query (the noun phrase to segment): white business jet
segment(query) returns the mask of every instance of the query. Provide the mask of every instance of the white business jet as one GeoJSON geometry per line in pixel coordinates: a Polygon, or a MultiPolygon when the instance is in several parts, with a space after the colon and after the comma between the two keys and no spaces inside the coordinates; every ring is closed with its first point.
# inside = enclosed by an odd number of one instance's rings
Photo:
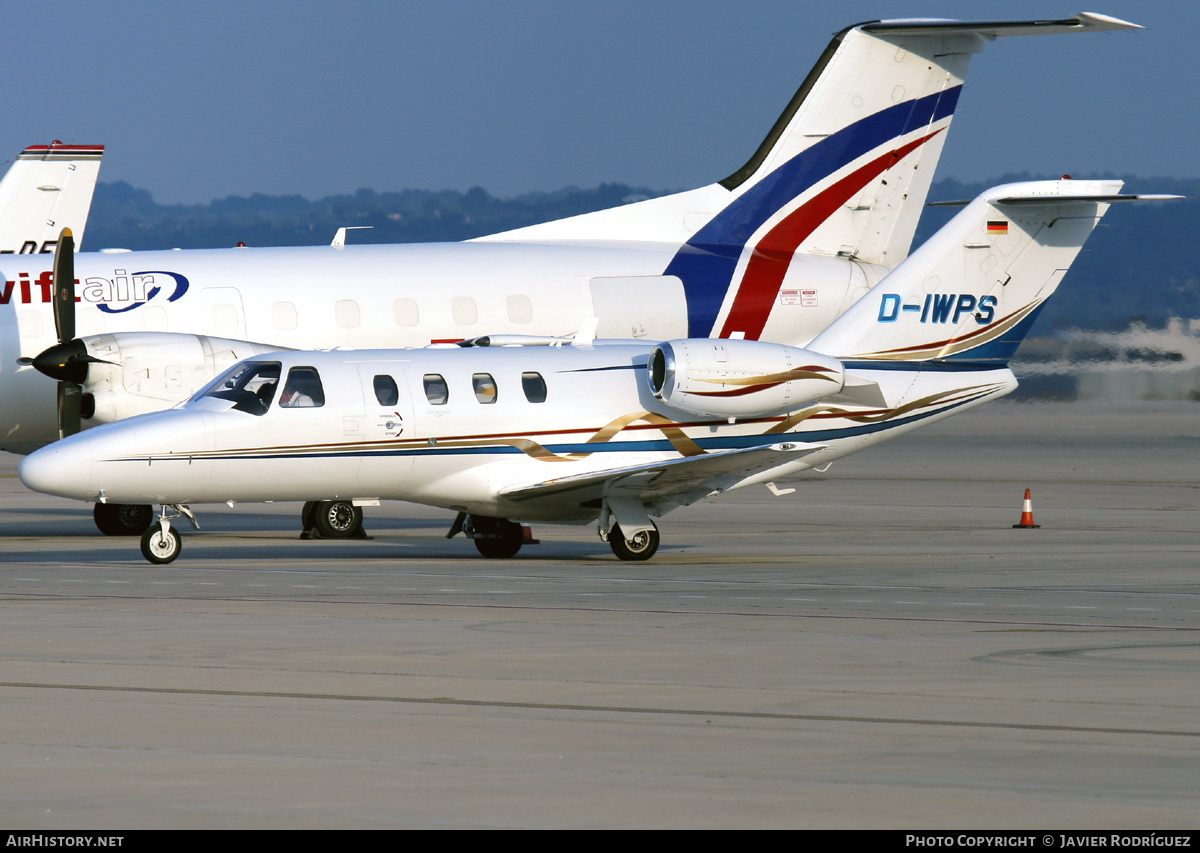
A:
{"type": "MultiPolygon", "coordinates": [[[[711,336],[804,345],[906,258],[972,55],[999,36],[1131,29],[1136,26],[1101,15],[1081,14],[1061,20],[972,23],[926,20],[873,22],[847,28],[834,38],[752,158],[728,178],[700,189],[460,243],[348,246],[341,235],[328,247],[80,254],[75,267],[75,296],[57,304],[53,323],[48,286],[52,271],[26,259],[0,260],[0,334],[0,450],[26,453],[66,433],[175,405],[242,357],[285,348],[420,346],[496,334],[547,337],[568,335],[596,316],[599,337],[656,340],[711,336]],[[40,372],[59,381],[58,409],[40,372]]],[[[149,507],[110,504],[93,509],[98,528],[107,533],[140,533],[150,521],[149,507]]],[[[305,509],[306,529],[314,512],[346,534],[361,529],[350,507],[328,503],[305,509]]]]}
{"type": "Polygon", "coordinates": [[[1007,184],[982,194],[806,348],[739,339],[680,339],[657,344],[588,342],[580,335],[568,346],[492,346],[327,352],[291,351],[260,355],[236,365],[180,407],[101,426],[44,447],[21,462],[20,478],[32,490],[89,501],[163,504],[160,517],[142,536],[142,553],[153,563],[172,561],[182,542],[172,517],[193,517],[188,503],[302,500],[318,495],[364,503],[394,498],[458,511],[451,535],[463,530],[485,557],[512,557],[523,544],[522,522],[599,523],[600,534],[622,560],[648,559],[659,545],[655,516],[718,493],[763,482],[778,494],[777,482],[1007,393],[1018,384],[1006,364],[1111,202],[1139,198],[1120,194],[1120,181],[1063,181],[1007,184]]]}

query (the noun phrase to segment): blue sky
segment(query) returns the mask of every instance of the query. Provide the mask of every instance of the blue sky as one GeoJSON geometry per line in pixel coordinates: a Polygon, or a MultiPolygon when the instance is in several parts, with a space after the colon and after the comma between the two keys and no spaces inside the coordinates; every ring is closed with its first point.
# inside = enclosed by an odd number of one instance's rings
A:
{"type": "Polygon", "coordinates": [[[210,0],[66,2],[5,8],[8,42],[0,157],[51,139],[107,145],[101,181],[124,180],[151,191],[159,202],[196,202],[257,192],[317,197],[359,189],[466,189],[477,184],[497,196],[613,181],[679,190],[709,183],[738,168],[754,150],[835,31],[861,20],[916,16],[996,20],[1064,17],[1085,8],[1144,24],[1144,32],[1001,39],[974,60],[938,175],[980,181],[1013,171],[1197,176],[1200,3],[1182,2],[943,1],[701,2],[535,0],[414,2],[210,0]]]}

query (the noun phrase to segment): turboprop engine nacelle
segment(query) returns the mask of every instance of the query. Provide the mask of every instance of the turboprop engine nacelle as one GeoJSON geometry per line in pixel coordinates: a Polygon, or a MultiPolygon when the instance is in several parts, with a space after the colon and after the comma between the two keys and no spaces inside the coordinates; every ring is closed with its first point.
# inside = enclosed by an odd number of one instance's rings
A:
{"type": "Polygon", "coordinates": [[[648,364],[649,385],[656,397],[671,406],[693,414],[728,418],[773,416],[791,411],[807,403],[839,393],[845,385],[845,369],[839,360],[809,350],[772,343],[731,339],[683,339],[662,343],[652,351],[648,364]]]}
{"type": "Polygon", "coordinates": [[[280,347],[208,336],[177,333],[126,332],[91,336],[79,339],[95,360],[88,364],[86,378],[81,384],[85,399],[84,416],[90,424],[107,423],[135,415],[166,409],[186,399],[234,363],[254,355],[280,350],[280,347]]]}

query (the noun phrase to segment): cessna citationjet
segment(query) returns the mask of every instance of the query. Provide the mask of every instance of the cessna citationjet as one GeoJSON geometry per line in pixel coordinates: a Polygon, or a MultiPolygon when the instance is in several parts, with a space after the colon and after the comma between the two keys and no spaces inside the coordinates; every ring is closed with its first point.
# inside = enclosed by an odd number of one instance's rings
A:
{"type": "MultiPolygon", "coordinates": [[[[75,294],[58,303],[51,323],[50,268],[24,258],[0,266],[0,450],[24,453],[81,428],[175,405],[242,357],[284,348],[417,346],[497,334],[548,337],[569,335],[589,317],[598,318],[598,336],[654,340],[711,336],[804,345],[906,258],[972,55],[1000,36],[1130,29],[1136,25],[1086,12],[1063,20],[971,23],[927,20],[870,22],[838,32],[749,162],[722,181],[695,190],[459,243],[347,247],[339,237],[329,247],[81,254],[77,261],[75,294]],[[58,407],[42,372],[59,381],[58,407]]],[[[94,520],[104,533],[141,533],[150,520],[148,506],[97,503],[94,520]]],[[[350,507],[325,501],[319,509],[343,535],[361,530],[350,507]]]]}
{"type": "Polygon", "coordinates": [[[712,336],[805,345],[906,257],[973,54],[999,36],[1131,29],[1134,25],[1101,15],[1083,14],[1060,20],[972,23],[926,20],[870,22],[837,33],[748,163],[723,180],[699,189],[459,243],[349,246],[340,239],[325,247],[81,253],[75,263],[76,288],[54,323],[51,311],[52,271],[44,256],[0,256],[0,450],[23,453],[81,428],[175,405],[237,360],[265,349],[416,346],[489,334],[567,335],[589,317],[599,318],[598,336],[651,340],[712,336]],[[80,406],[56,409],[53,387],[39,371],[79,386],[80,406]]]}

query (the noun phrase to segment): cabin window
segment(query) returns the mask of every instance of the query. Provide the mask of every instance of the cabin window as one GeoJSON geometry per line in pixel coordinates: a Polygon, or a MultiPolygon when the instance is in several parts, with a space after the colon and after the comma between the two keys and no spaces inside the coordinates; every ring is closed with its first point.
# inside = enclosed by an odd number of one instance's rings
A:
{"type": "Polygon", "coordinates": [[[237,333],[239,326],[239,312],[235,305],[228,303],[217,303],[212,305],[212,317],[215,330],[222,334],[232,334],[237,333]]]}
{"type": "Polygon", "coordinates": [[[337,300],[334,305],[335,320],[338,327],[344,329],[349,329],[356,328],[360,325],[361,319],[360,308],[356,301],[352,300],[337,300]]]}
{"type": "Polygon", "coordinates": [[[22,310],[17,313],[17,321],[19,336],[23,338],[39,338],[43,336],[44,332],[44,324],[40,314],[35,310],[22,310]]]}
{"type": "Polygon", "coordinates": [[[298,323],[298,317],[295,305],[289,302],[275,302],[272,306],[272,319],[274,327],[278,330],[283,331],[287,331],[296,330],[298,323]]]}
{"type": "Polygon", "coordinates": [[[423,379],[425,392],[428,402],[432,405],[445,405],[448,401],[448,387],[445,380],[441,374],[425,374],[423,379]]]}
{"type": "Polygon", "coordinates": [[[233,401],[234,409],[258,416],[266,412],[274,396],[281,371],[281,364],[277,362],[265,362],[247,361],[236,365],[196,395],[199,397],[211,397],[233,401]]]}
{"type": "Polygon", "coordinates": [[[537,372],[524,372],[522,375],[522,387],[527,400],[531,403],[541,403],[545,402],[547,395],[547,388],[543,377],[537,372]]]}
{"type": "Polygon", "coordinates": [[[511,322],[524,324],[532,321],[532,305],[528,296],[522,295],[511,295],[507,297],[506,305],[508,317],[511,322]]]}
{"type": "Polygon", "coordinates": [[[459,325],[472,325],[476,323],[478,319],[478,312],[475,300],[471,297],[454,297],[451,304],[452,316],[455,323],[459,325]]]}
{"type": "Polygon", "coordinates": [[[378,403],[383,406],[391,407],[397,404],[399,396],[398,388],[394,379],[388,375],[375,375],[373,382],[374,392],[378,403]]]}
{"type": "Polygon", "coordinates": [[[481,403],[488,404],[495,403],[497,398],[497,387],[495,381],[491,375],[487,373],[477,373],[473,375],[473,386],[476,398],[481,403]]]}
{"type": "Polygon", "coordinates": [[[143,331],[164,332],[168,331],[168,322],[165,309],[159,306],[147,305],[139,311],[142,315],[143,331]]]}
{"type": "Polygon", "coordinates": [[[290,368],[288,378],[280,397],[279,406],[283,408],[321,407],[325,403],[322,384],[316,369],[308,366],[290,368]]]}
{"type": "Polygon", "coordinates": [[[420,318],[420,314],[417,302],[410,298],[399,298],[393,301],[393,313],[395,322],[397,326],[406,327],[412,327],[418,325],[420,318]]]}

